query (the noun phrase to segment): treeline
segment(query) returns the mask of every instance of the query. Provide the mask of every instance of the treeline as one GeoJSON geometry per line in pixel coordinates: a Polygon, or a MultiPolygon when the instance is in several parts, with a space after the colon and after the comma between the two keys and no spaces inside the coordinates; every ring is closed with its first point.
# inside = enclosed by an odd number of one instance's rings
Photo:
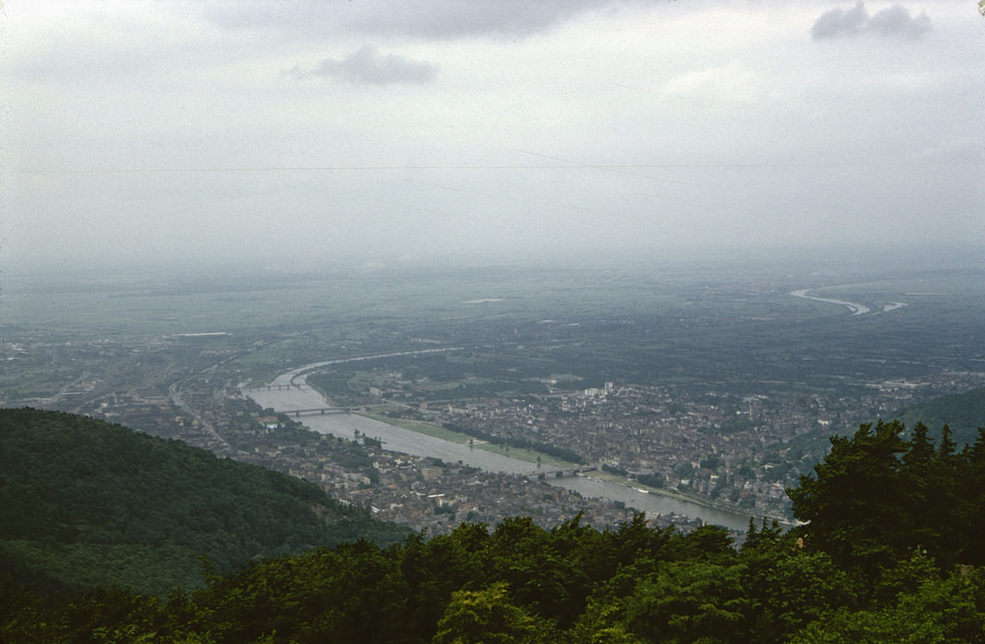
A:
{"type": "Polygon", "coordinates": [[[853,437],[831,437],[831,451],[811,476],[801,476],[799,487],[787,490],[796,517],[811,524],[798,532],[812,547],[828,553],[839,565],[862,569],[872,575],[918,548],[945,570],[957,564],[985,566],[985,430],[980,429],[978,440],[958,451],[948,426],[942,427],[937,445],[930,440],[928,427],[918,422],[907,439],[902,422],[881,423],[862,425],[853,437]]]}
{"type": "Polygon", "coordinates": [[[613,465],[603,463],[600,468],[606,472],[620,476],[629,477],[644,485],[656,488],[662,488],[665,484],[663,477],[659,474],[645,474],[647,473],[633,474],[623,468],[613,465]]]}
{"type": "MultiPolygon", "coordinates": [[[[940,428],[947,424],[953,432],[953,439],[959,444],[972,443],[976,438],[976,430],[985,414],[985,388],[977,388],[962,393],[939,396],[928,401],[907,407],[893,415],[910,426],[922,421],[932,428],[940,428]]],[[[939,439],[939,432],[932,431],[931,436],[939,439]]]]}
{"type": "MultiPolygon", "coordinates": [[[[484,398],[548,393],[547,386],[535,379],[521,377],[515,373],[504,373],[505,369],[498,361],[488,362],[480,361],[464,364],[450,362],[448,356],[414,356],[413,359],[382,361],[375,363],[374,373],[400,372],[403,380],[415,381],[426,377],[429,384],[417,384],[413,386],[415,398],[422,401],[438,401],[480,399],[484,398]],[[477,375],[480,382],[470,381],[477,375]]],[[[356,369],[336,365],[331,372],[316,372],[308,375],[308,383],[338,403],[360,401],[365,404],[372,379],[363,377],[356,369]]]]}
{"type": "Polygon", "coordinates": [[[491,529],[484,524],[462,524],[452,534],[430,538],[418,534],[399,544],[383,547],[364,541],[253,563],[231,575],[207,570],[204,588],[173,592],[167,600],[121,591],[95,591],[83,595],[55,597],[8,590],[2,599],[0,640],[8,642],[279,643],[408,643],[551,642],[629,644],[648,642],[722,644],[949,643],[985,641],[985,574],[981,551],[965,538],[973,528],[961,526],[971,505],[982,502],[985,488],[985,429],[974,444],[958,452],[944,440],[934,447],[919,426],[908,439],[897,422],[862,427],[853,438],[834,438],[831,455],[791,492],[798,517],[812,523],[792,530],[751,522],[744,542],[737,548],[725,530],[707,525],[688,534],[648,526],[642,515],[616,528],[600,532],[573,520],[546,531],[527,518],[507,519],[491,529]],[[953,502],[936,507],[938,526],[912,513],[927,509],[938,490],[954,492],[953,502]],[[950,532],[954,538],[933,538],[950,532]]]}
{"type": "Polygon", "coordinates": [[[488,442],[495,445],[504,446],[519,449],[527,449],[539,452],[566,461],[579,464],[584,464],[585,460],[582,456],[573,450],[538,441],[522,438],[501,436],[489,433],[482,430],[449,422],[441,424],[446,429],[488,442]]]}
{"type": "Polygon", "coordinates": [[[219,571],[231,572],[248,561],[352,541],[361,536],[386,542],[404,540],[407,531],[373,521],[364,510],[342,506],[314,485],[280,473],[226,459],[176,441],[168,441],[137,433],[124,427],[76,415],[30,409],[0,409],[0,574],[43,588],[59,587],[128,586],[149,593],[165,593],[177,584],[188,587],[201,583],[199,556],[206,556],[219,571]]]}

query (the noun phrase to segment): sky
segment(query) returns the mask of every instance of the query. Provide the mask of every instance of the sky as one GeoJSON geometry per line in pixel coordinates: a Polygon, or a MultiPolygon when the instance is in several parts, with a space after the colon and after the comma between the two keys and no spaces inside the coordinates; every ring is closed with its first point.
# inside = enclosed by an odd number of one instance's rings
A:
{"type": "Polygon", "coordinates": [[[985,246],[985,21],[975,0],[904,0],[900,3],[779,0],[347,0],[99,1],[2,0],[0,27],[0,272],[53,264],[143,263],[206,259],[378,263],[442,259],[507,262],[552,257],[697,254],[710,249],[765,249],[850,245],[891,249],[923,244],[985,246]]]}

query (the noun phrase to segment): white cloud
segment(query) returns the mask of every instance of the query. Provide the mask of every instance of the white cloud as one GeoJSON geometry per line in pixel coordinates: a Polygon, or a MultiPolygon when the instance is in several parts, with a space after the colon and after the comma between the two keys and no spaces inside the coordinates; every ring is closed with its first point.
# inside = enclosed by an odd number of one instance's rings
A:
{"type": "Polygon", "coordinates": [[[737,61],[732,61],[725,65],[687,73],[673,78],[666,83],[662,91],[662,96],[666,98],[678,98],[717,102],[748,104],[756,102],[762,95],[761,82],[756,74],[737,61]]]}

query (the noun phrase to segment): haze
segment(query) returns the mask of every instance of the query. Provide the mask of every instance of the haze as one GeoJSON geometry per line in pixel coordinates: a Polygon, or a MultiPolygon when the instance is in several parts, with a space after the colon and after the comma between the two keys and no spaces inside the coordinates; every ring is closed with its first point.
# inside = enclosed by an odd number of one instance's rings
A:
{"type": "Polygon", "coordinates": [[[391,2],[55,2],[8,0],[0,10],[3,199],[0,271],[55,264],[136,263],[213,259],[397,262],[452,257],[518,261],[553,256],[658,255],[694,251],[852,245],[887,249],[929,242],[942,246],[985,247],[985,118],[985,22],[973,0],[906,2],[677,1],[391,2]]]}

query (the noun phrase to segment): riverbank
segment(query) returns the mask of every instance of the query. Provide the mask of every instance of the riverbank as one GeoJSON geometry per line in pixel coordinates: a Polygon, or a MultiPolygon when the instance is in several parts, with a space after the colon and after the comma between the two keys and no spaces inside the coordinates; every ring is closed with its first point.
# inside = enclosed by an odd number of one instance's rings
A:
{"type": "Polygon", "coordinates": [[[874,311],[866,305],[832,298],[827,298],[811,295],[809,294],[812,289],[800,289],[790,292],[790,295],[799,298],[834,304],[846,307],[850,312],[852,316],[859,316],[873,313],[885,313],[897,310],[906,306],[906,302],[889,302],[883,305],[882,309],[874,311]]]}
{"type": "MultiPolygon", "coordinates": [[[[501,455],[537,464],[545,470],[562,470],[569,471],[581,467],[579,464],[561,460],[535,450],[518,448],[509,448],[474,439],[465,434],[457,432],[429,423],[393,417],[378,413],[363,411],[356,414],[425,435],[501,455]]],[[[717,512],[737,514],[734,509],[716,504],[709,500],[676,491],[649,486],[627,477],[599,468],[592,471],[580,473],[580,477],[623,487],[641,494],[657,495],[717,512]]],[[[785,523],[785,519],[777,517],[767,517],[785,523]]]]}
{"type": "MultiPolygon", "coordinates": [[[[684,516],[742,531],[747,528],[750,516],[726,509],[718,508],[704,500],[657,488],[644,489],[640,484],[627,478],[613,480],[610,474],[598,470],[586,475],[557,477],[548,475],[553,471],[578,467],[530,450],[508,449],[488,444],[479,447],[462,433],[452,437],[447,429],[430,424],[400,420],[377,414],[342,413],[298,416],[299,421],[314,431],[349,439],[362,435],[379,440],[383,448],[389,451],[439,459],[447,463],[468,465],[485,471],[536,477],[543,473],[546,484],[576,492],[585,498],[596,498],[620,503],[653,516],[684,516]]],[[[242,390],[261,407],[290,415],[297,410],[332,407],[322,394],[307,384],[306,374],[315,369],[356,360],[365,360],[380,356],[371,356],[327,361],[305,365],[282,373],[269,386],[242,390]]],[[[433,349],[416,352],[401,352],[405,355],[437,351],[433,349]]]]}
{"type": "Polygon", "coordinates": [[[430,423],[388,416],[384,414],[367,411],[354,412],[354,413],[383,423],[389,424],[428,436],[467,446],[471,449],[479,449],[494,454],[518,459],[529,463],[538,464],[543,467],[569,470],[580,466],[576,463],[568,462],[535,450],[498,445],[485,441],[430,423]]]}
{"type": "Polygon", "coordinates": [[[826,298],[809,295],[810,289],[801,289],[790,292],[791,296],[816,301],[840,305],[849,309],[851,315],[856,316],[863,315],[868,313],[872,310],[865,305],[832,298],[826,298]]]}

